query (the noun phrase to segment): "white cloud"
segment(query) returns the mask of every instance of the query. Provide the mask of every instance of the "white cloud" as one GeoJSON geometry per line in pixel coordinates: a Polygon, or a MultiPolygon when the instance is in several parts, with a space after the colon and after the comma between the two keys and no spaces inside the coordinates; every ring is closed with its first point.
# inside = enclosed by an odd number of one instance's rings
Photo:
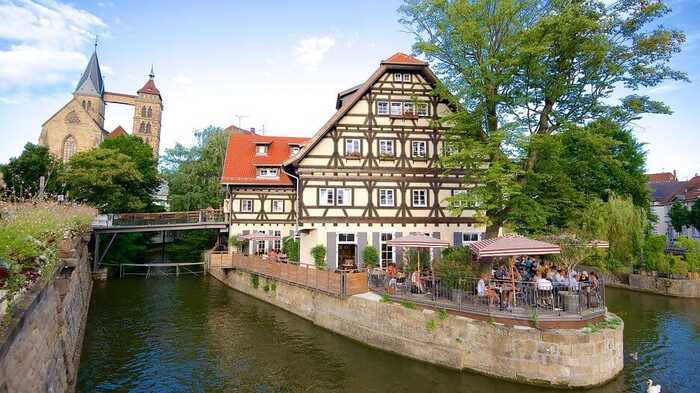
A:
{"type": "Polygon", "coordinates": [[[310,37],[302,39],[298,42],[294,49],[296,61],[311,70],[315,70],[321,64],[324,59],[325,55],[336,43],[334,38],[327,36],[319,36],[315,37],[310,37]]]}
{"type": "Polygon", "coordinates": [[[80,72],[87,60],[82,50],[93,41],[96,33],[105,29],[106,25],[100,18],[86,11],[77,9],[72,6],[51,0],[47,0],[40,2],[29,0],[3,2],[0,7],[0,39],[9,43],[6,49],[0,50],[0,95],[4,95],[7,91],[43,86],[48,86],[73,79],[76,72],[80,72]]]}

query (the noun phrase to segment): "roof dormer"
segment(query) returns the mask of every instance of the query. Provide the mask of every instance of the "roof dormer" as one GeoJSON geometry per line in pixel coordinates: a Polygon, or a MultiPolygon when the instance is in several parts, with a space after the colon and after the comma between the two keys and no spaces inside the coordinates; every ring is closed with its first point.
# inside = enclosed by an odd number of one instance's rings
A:
{"type": "Polygon", "coordinates": [[[256,145],[256,156],[267,156],[268,154],[270,142],[257,141],[255,145],[256,145]]]}

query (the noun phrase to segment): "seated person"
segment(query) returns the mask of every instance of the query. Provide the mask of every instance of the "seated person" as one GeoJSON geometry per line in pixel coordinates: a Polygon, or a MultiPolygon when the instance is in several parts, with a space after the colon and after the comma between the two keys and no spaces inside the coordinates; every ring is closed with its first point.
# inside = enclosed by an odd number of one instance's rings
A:
{"type": "Polygon", "coordinates": [[[538,291],[539,290],[552,290],[553,287],[551,282],[548,280],[544,278],[539,274],[538,274],[535,281],[537,286],[538,291]]]}
{"type": "Polygon", "coordinates": [[[278,256],[277,252],[275,250],[271,249],[268,253],[267,255],[269,260],[275,262],[277,262],[278,256]]]}
{"type": "Polygon", "coordinates": [[[396,276],[397,278],[397,271],[396,267],[394,263],[390,263],[387,268],[386,272],[386,276],[388,280],[388,287],[391,288],[395,288],[397,283],[396,276]]]}
{"type": "Polygon", "coordinates": [[[494,304],[497,300],[498,295],[497,295],[496,291],[487,284],[488,278],[488,274],[482,274],[477,284],[477,294],[480,298],[487,297],[490,305],[494,304]]]}

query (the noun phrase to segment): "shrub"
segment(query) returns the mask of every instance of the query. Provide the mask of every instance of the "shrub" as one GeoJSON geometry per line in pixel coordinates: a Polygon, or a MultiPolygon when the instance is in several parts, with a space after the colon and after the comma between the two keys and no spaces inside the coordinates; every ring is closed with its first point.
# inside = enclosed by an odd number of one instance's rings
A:
{"type": "Polygon", "coordinates": [[[366,246],[363,251],[363,262],[366,267],[372,268],[377,266],[379,261],[379,254],[376,248],[372,246],[366,246]]]}
{"type": "Polygon", "coordinates": [[[664,254],[666,243],[666,236],[662,235],[650,235],[646,237],[644,245],[642,266],[648,271],[652,271],[656,270],[660,259],[664,258],[664,254]]]}
{"type": "Polygon", "coordinates": [[[688,270],[686,262],[684,260],[677,256],[673,256],[673,263],[671,267],[672,274],[685,276],[688,274],[688,270]]]}
{"type": "Polygon", "coordinates": [[[656,271],[665,273],[669,273],[670,271],[670,259],[673,257],[669,255],[665,255],[657,261],[656,271]]]}
{"type": "Polygon", "coordinates": [[[326,258],[326,248],[322,245],[317,245],[311,249],[310,253],[314,261],[315,266],[320,270],[324,270],[326,267],[325,256],[326,258]]]}
{"type": "Polygon", "coordinates": [[[685,249],[684,259],[687,265],[688,271],[698,271],[700,268],[700,248],[697,242],[693,240],[686,237],[678,237],[675,241],[675,246],[681,248],[685,249]]]}
{"type": "Polygon", "coordinates": [[[259,277],[257,274],[251,273],[251,283],[256,290],[259,286],[259,277]]]}
{"type": "Polygon", "coordinates": [[[288,261],[293,264],[298,264],[299,262],[300,251],[299,250],[299,241],[295,239],[291,235],[283,240],[282,252],[288,256],[288,261]]]}
{"type": "Polygon", "coordinates": [[[457,288],[460,280],[467,279],[476,275],[472,270],[471,258],[471,254],[468,249],[460,247],[450,248],[443,251],[442,258],[435,263],[434,269],[439,275],[443,284],[450,288],[457,288]]]}

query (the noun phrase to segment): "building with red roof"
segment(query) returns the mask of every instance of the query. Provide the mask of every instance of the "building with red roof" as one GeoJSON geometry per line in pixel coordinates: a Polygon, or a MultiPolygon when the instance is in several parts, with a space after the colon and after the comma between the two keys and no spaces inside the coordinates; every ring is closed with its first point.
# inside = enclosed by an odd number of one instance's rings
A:
{"type": "MultiPolygon", "coordinates": [[[[388,244],[391,239],[415,233],[428,234],[457,246],[480,240],[486,227],[477,219],[468,184],[464,184],[465,172],[459,168],[446,172],[439,164],[439,157],[447,146],[442,136],[450,127],[442,119],[453,113],[453,105],[434,94],[438,80],[425,61],[403,53],[396,53],[381,62],[367,80],[337,94],[335,101],[336,113],[310,138],[276,137],[252,133],[236,128],[231,128],[221,181],[227,191],[224,209],[230,223],[230,234],[239,235],[260,231],[273,236],[295,235],[299,239],[301,264],[313,264],[310,249],[318,245],[326,247],[326,264],[331,269],[361,268],[364,248],[374,246],[380,253],[380,265],[385,267],[390,263],[402,264],[402,251],[388,244]],[[454,196],[462,199],[456,205],[449,199],[454,196]]],[[[246,243],[244,253],[260,252],[280,248],[281,240],[246,243]]]]}
{"type": "Polygon", "coordinates": [[[673,204],[677,202],[681,203],[690,209],[697,199],[700,198],[700,176],[696,175],[688,181],[678,181],[675,172],[669,173],[648,174],[648,187],[652,201],[651,209],[657,220],[653,226],[653,233],[666,235],[670,240],[680,235],[695,239],[700,242],[700,232],[696,228],[690,227],[685,228],[681,233],[676,233],[671,224],[668,214],[673,204]]]}

